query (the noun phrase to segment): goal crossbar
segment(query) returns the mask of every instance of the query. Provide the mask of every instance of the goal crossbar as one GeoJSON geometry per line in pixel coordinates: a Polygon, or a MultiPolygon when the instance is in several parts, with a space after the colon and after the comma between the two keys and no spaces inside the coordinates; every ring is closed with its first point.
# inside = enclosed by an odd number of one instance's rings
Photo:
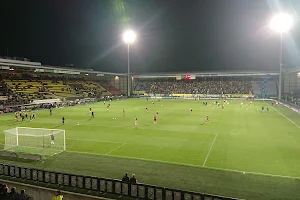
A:
{"type": "MultiPolygon", "coordinates": [[[[51,136],[52,134],[51,133],[49,134],[33,135],[35,134],[23,134],[13,133],[9,133],[9,134],[22,136],[37,137],[51,136]]],[[[60,134],[58,133],[53,133],[53,135],[60,134]]]]}
{"type": "Polygon", "coordinates": [[[66,131],[62,129],[54,129],[50,128],[50,129],[43,128],[39,128],[25,127],[17,127],[15,128],[19,128],[23,129],[21,128],[26,129],[34,129],[45,130],[49,131],[47,130],[58,131],[66,131]]]}

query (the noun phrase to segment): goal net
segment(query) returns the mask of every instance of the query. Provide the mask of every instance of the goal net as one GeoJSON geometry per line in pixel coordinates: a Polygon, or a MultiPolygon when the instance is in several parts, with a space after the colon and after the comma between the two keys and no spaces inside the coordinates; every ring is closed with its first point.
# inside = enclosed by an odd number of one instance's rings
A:
{"type": "Polygon", "coordinates": [[[13,151],[15,152],[42,155],[46,155],[51,156],[62,152],[66,150],[65,134],[65,130],[57,129],[32,128],[27,127],[18,127],[4,131],[5,137],[5,141],[4,150],[9,151],[13,151]]]}

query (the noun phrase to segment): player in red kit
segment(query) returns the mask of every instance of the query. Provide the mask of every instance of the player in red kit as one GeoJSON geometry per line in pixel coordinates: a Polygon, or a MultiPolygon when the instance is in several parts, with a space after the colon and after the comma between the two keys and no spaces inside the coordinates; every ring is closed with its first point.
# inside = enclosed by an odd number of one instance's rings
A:
{"type": "Polygon", "coordinates": [[[155,115],[154,118],[154,124],[157,124],[157,119],[155,115]]]}
{"type": "Polygon", "coordinates": [[[206,118],[206,124],[209,120],[209,117],[207,113],[206,118]]]}
{"type": "Polygon", "coordinates": [[[148,111],[148,107],[146,107],[146,111],[148,111]]]}

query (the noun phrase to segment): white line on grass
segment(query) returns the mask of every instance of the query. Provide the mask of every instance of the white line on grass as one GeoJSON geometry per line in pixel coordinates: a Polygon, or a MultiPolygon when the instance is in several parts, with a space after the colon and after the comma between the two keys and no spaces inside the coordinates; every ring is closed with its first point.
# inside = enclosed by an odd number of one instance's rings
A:
{"type": "Polygon", "coordinates": [[[100,141],[96,140],[89,140],[83,139],[71,138],[67,138],[67,140],[72,140],[81,141],[92,142],[105,143],[120,144],[125,144],[122,142],[118,142],[104,141],[98,140],[100,141]]]}
{"type": "Polygon", "coordinates": [[[160,163],[173,164],[182,166],[193,167],[208,169],[223,171],[234,172],[239,173],[243,173],[245,172],[247,174],[258,175],[274,177],[280,178],[299,179],[300,179],[300,177],[286,176],[282,175],[270,174],[257,172],[243,171],[231,169],[223,168],[218,168],[206,166],[197,165],[191,164],[187,164],[175,162],[164,161],[151,159],[141,158],[126,156],[113,155],[109,155],[94,153],[85,152],[75,151],[71,151],[67,150],[66,152],[83,154],[90,155],[114,157],[118,158],[131,159],[143,161],[157,162],[160,163]]]}
{"type": "Polygon", "coordinates": [[[231,169],[222,168],[218,168],[206,166],[204,168],[216,170],[223,171],[233,172],[250,174],[257,175],[268,176],[282,178],[297,179],[299,179],[300,177],[285,176],[283,175],[268,174],[264,173],[256,172],[243,171],[231,169]]]}
{"type": "Polygon", "coordinates": [[[105,154],[106,155],[107,155],[113,152],[122,147],[126,145],[128,143],[125,143],[112,150],[105,154]]]}
{"type": "Polygon", "coordinates": [[[92,153],[88,152],[80,151],[66,150],[65,152],[74,153],[82,154],[93,155],[102,155],[102,156],[105,154],[96,153],[92,153]]]}
{"type": "Polygon", "coordinates": [[[207,160],[210,154],[212,148],[217,137],[217,134],[216,134],[214,139],[211,145],[206,157],[204,161],[203,166],[205,166],[207,160]]]}
{"type": "Polygon", "coordinates": [[[298,125],[293,121],[285,115],[276,109],[272,106],[271,107],[275,110],[281,115],[287,119],[292,123],[298,127],[299,129],[300,127],[299,125],[298,125]]]}

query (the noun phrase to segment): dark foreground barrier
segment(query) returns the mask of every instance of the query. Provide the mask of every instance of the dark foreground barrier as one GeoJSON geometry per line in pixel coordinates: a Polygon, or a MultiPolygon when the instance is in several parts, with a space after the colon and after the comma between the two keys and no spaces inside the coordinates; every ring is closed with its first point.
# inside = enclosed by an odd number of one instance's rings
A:
{"type": "Polygon", "coordinates": [[[21,153],[12,152],[6,151],[0,151],[0,156],[11,157],[25,159],[33,160],[37,161],[42,159],[42,156],[38,155],[27,154],[21,153]]]}
{"type": "Polygon", "coordinates": [[[33,169],[3,164],[0,164],[0,175],[15,178],[19,178],[27,180],[70,187],[92,191],[102,193],[108,193],[137,198],[141,199],[158,200],[233,200],[237,198],[223,197],[212,195],[193,192],[174,189],[150,185],[144,184],[133,184],[125,183],[120,180],[110,179],[88,176],[77,175],[71,174],[48,171],[37,169],[33,169]]]}

